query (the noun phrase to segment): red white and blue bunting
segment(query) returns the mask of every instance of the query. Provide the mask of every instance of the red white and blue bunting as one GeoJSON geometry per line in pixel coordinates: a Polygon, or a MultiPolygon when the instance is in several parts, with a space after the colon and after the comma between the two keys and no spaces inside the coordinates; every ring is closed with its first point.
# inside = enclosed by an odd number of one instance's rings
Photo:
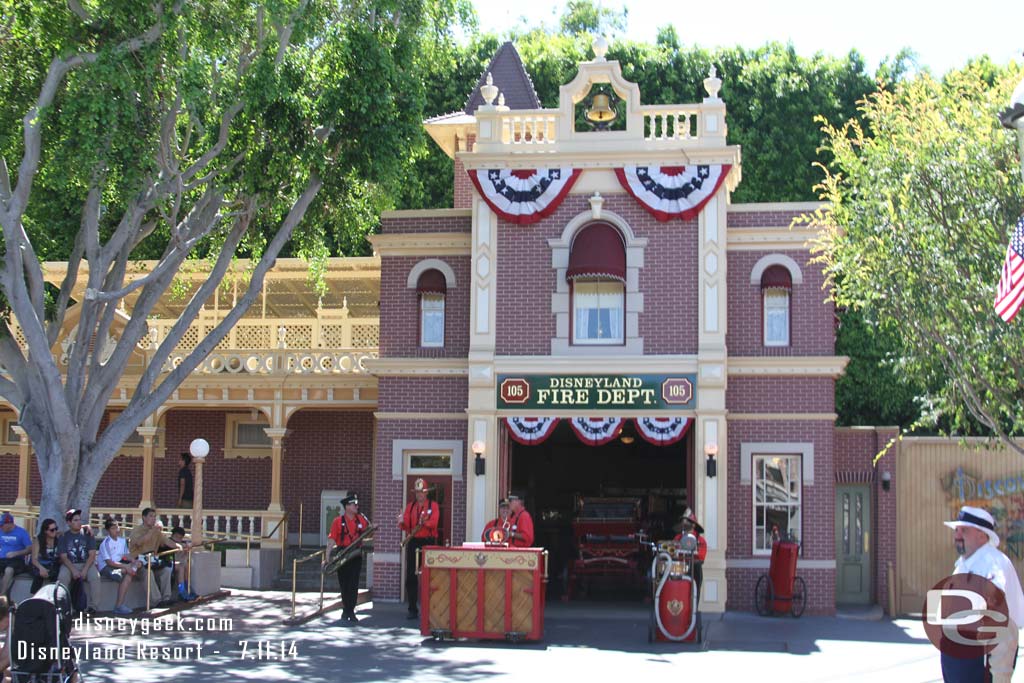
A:
{"type": "Polygon", "coordinates": [[[559,418],[551,417],[531,418],[514,416],[505,419],[511,438],[522,445],[537,445],[545,441],[553,432],[555,427],[559,421],[559,418]]]}
{"type": "Polygon", "coordinates": [[[648,442],[657,446],[665,446],[673,444],[681,440],[686,434],[693,421],[689,418],[678,417],[666,418],[642,417],[635,419],[636,428],[639,435],[648,442]]]}
{"type": "Polygon", "coordinates": [[[570,424],[577,437],[587,445],[594,446],[602,445],[610,442],[618,437],[622,430],[624,423],[623,418],[589,418],[575,417],[570,419],[570,424]]]}
{"type": "Polygon", "coordinates": [[[673,218],[687,220],[696,216],[715,193],[728,175],[731,165],[698,165],[694,166],[630,166],[614,169],[622,187],[659,221],[667,221],[673,218]]]}
{"type": "Polygon", "coordinates": [[[580,175],[581,170],[566,167],[543,169],[472,169],[468,171],[471,180],[486,203],[500,216],[507,221],[522,225],[535,223],[556,210],[580,175]]]}

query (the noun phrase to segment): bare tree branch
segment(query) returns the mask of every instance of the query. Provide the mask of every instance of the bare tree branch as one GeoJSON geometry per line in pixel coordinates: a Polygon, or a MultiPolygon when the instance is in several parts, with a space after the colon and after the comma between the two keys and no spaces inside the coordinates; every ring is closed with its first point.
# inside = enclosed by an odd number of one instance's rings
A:
{"type": "MultiPolygon", "coordinates": [[[[162,369],[162,364],[151,363],[141,378],[126,411],[133,408],[143,415],[147,415],[155,411],[170,395],[195,369],[226,335],[248,309],[262,290],[265,275],[273,265],[281,249],[290,237],[296,225],[301,221],[313,200],[322,188],[322,180],[314,172],[303,194],[297,199],[254,270],[247,289],[241,299],[191,353],[156,387],[150,390],[155,379],[162,369]]],[[[219,279],[213,286],[219,285],[219,279]]],[[[212,277],[206,284],[211,284],[212,277]]]]}
{"type": "Polygon", "coordinates": [[[64,278],[56,301],[55,312],[47,327],[47,334],[48,342],[51,348],[56,342],[63,324],[72,291],[76,283],[84,249],[81,230],[76,236],[73,248],[68,260],[67,271],[64,278]]]}
{"type": "Polygon", "coordinates": [[[93,22],[92,18],[80,3],[78,0],[67,0],[68,8],[85,23],[90,24],[93,22]]]}

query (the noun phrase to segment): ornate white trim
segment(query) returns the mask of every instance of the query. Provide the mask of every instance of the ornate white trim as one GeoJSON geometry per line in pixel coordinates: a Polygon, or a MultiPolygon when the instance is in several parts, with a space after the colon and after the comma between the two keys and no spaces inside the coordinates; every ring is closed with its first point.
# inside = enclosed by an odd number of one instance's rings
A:
{"type": "Polygon", "coordinates": [[[366,362],[366,368],[372,375],[379,376],[468,376],[468,359],[427,358],[397,358],[381,359],[366,362]]]}
{"type": "Polygon", "coordinates": [[[811,376],[838,377],[842,375],[849,360],[847,356],[832,356],[744,357],[736,357],[728,358],[728,376],[811,376]]]}
{"type": "Polygon", "coordinates": [[[424,440],[394,439],[392,443],[392,479],[401,481],[404,475],[405,463],[405,455],[410,452],[424,452],[447,453],[451,455],[451,465],[449,471],[437,470],[437,474],[450,474],[454,481],[462,481],[464,451],[463,440],[424,440]]]}
{"type": "Polygon", "coordinates": [[[780,265],[786,268],[790,273],[793,285],[803,284],[803,278],[801,269],[795,260],[785,254],[773,253],[764,256],[757,261],[751,271],[750,282],[753,285],[760,285],[763,274],[768,268],[774,265],[780,265]]]}
{"type": "Polygon", "coordinates": [[[425,271],[433,269],[440,271],[445,277],[446,285],[448,289],[452,289],[456,288],[456,278],[453,270],[445,261],[435,258],[428,258],[420,261],[413,266],[409,273],[407,280],[407,288],[411,289],[415,289],[418,283],[419,278],[425,271]]]}

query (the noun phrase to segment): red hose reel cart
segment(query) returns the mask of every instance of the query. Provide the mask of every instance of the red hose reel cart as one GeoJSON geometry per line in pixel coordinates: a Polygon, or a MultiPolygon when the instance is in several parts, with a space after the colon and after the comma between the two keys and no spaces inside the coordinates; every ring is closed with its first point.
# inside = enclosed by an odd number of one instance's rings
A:
{"type": "Polygon", "coordinates": [[[755,587],[755,605],[758,615],[765,616],[788,612],[794,617],[800,617],[805,610],[807,597],[807,588],[804,579],[796,575],[797,560],[799,552],[799,543],[788,538],[774,541],[772,548],[769,572],[760,576],[755,587]]]}

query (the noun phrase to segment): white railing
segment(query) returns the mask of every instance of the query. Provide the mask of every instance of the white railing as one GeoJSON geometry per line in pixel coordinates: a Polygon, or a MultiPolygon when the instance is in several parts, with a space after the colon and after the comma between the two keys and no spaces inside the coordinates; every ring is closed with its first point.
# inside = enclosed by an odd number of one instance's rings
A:
{"type": "MultiPolygon", "coordinates": [[[[240,320],[217,346],[217,350],[252,349],[375,349],[379,346],[379,318],[350,318],[346,316],[319,316],[302,318],[265,318],[240,320]]],[[[216,317],[203,315],[187,329],[175,348],[184,351],[193,349],[220,322],[216,317]]],[[[168,335],[176,320],[150,320],[150,337],[139,341],[139,347],[143,349],[154,349],[168,335]]]]}
{"type": "Polygon", "coordinates": [[[505,144],[520,145],[551,145],[557,142],[557,134],[558,124],[561,113],[557,110],[545,110],[519,110],[502,115],[500,121],[501,139],[505,144]]]}
{"type": "MultiPolygon", "coordinates": [[[[249,375],[300,374],[317,375],[361,374],[367,372],[364,363],[366,359],[378,358],[378,349],[348,350],[343,349],[329,351],[309,350],[275,351],[262,350],[216,351],[205,358],[195,370],[193,374],[226,374],[249,375]]],[[[169,372],[180,365],[191,351],[174,351],[164,364],[162,372],[169,372]]]]}
{"type": "Polygon", "coordinates": [[[644,140],[649,141],[665,141],[694,140],[699,137],[699,119],[701,115],[701,109],[699,105],[644,106],[640,108],[644,123],[644,140]]]}

